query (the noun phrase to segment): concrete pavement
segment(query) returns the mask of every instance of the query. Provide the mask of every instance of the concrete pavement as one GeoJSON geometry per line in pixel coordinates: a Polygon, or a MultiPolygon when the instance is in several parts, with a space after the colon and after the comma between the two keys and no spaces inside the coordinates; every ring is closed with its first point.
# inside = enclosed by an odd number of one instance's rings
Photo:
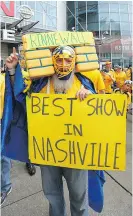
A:
{"type": "MultiPolygon", "coordinates": [[[[48,216],[48,203],[46,199],[43,195],[41,184],[40,171],[39,167],[37,167],[37,171],[36,175],[32,176],[32,177],[28,175],[25,168],[25,164],[13,161],[11,176],[13,187],[13,189],[11,193],[8,197],[1,210],[2,216],[48,216]]],[[[89,209],[89,216],[131,216],[132,214],[132,199],[131,195],[132,191],[132,151],[131,134],[132,130],[131,125],[131,121],[127,121],[127,164],[125,172],[116,172],[111,171],[106,174],[106,183],[104,187],[105,195],[105,199],[104,208],[101,214],[98,214],[89,209]]],[[[64,180],[64,187],[68,216],[70,216],[69,200],[67,186],[64,180]]]]}

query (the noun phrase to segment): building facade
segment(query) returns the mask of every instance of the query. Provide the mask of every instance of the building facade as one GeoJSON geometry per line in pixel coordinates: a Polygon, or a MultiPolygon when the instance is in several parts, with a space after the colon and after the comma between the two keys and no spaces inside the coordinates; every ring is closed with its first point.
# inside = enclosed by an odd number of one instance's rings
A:
{"type": "Polygon", "coordinates": [[[23,20],[16,26],[20,28],[26,27],[28,31],[25,31],[25,33],[32,32],[45,32],[61,30],[66,30],[66,2],[49,1],[43,2],[45,1],[3,1],[1,4],[0,8],[1,28],[1,65],[2,67],[8,55],[12,52],[12,49],[15,45],[16,49],[21,42],[23,42],[21,40],[23,33],[18,34],[15,29],[17,27],[13,28],[10,28],[10,24],[14,24],[16,22],[20,20],[23,20]],[[36,22],[39,21],[35,26],[28,30],[27,24],[28,25],[36,22]],[[7,36],[8,33],[8,38],[7,36]]]}
{"type": "Polygon", "coordinates": [[[123,1],[125,2],[119,1],[67,1],[67,29],[72,31],[73,27],[76,31],[92,31],[95,38],[97,51],[99,57],[99,61],[102,62],[108,60],[112,61],[113,65],[118,64],[124,67],[129,66],[132,62],[132,23],[133,19],[132,15],[133,9],[132,1],[123,1]]]}

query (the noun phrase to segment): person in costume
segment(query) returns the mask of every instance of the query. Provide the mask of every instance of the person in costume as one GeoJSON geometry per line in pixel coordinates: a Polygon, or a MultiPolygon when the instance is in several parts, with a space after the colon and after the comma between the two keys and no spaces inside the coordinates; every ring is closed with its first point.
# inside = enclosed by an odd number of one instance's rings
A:
{"type": "MultiPolygon", "coordinates": [[[[21,71],[21,67],[17,62],[14,64],[14,57],[16,58],[15,54],[10,55],[6,62],[9,69],[9,74],[13,74],[14,84],[14,90],[15,100],[23,106],[23,108],[19,114],[19,117],[17,117],[16,130],[17,128],[17,124],[20,119],[25,117],[26,110],[25,107],[25,97],[31,93],[43,93],[66,94],[71,97],[78,97],[82,102],[89,94],[104,93],[105,88],[100,72],[97,70],[93,70],[88,72],[82,73],[75,73],[75,53],[73,48],[69,46],[60,46],[55,49],[53,53],[53,61],[54,65],[55,73],[52,77],[44,77],[37,79],[32,80],[28,77],[28,73],[21,71]]],[[[71,215],[80,216],[88,216],[88,195],[89,197],[89,204],[96,212],[101,212],[103,205],[103,190],[102,188],[105,180],[103,171],[93,171],[79,170],[59,167],[47,166],[40,165],[41,171],[43,191],[49,202],[49,216],[65,216],[66,212],[64,198],[62,177],[64,176],[66,180],[68,186],[70,198],[71,215]],[[87,189],[89,184],[89,190],[87,189]]],[[[28,147],[28,139],[27,141],[28,134],[26,130],[23,129],[26,127],[26,118],[25,121],[22,121],[21,128],[24,131],[23,136],[25,136],[25,141],[20,143],[18,149],[13,148],[13,142],[8,142],[8,146],[4,146],[5,154],[11,155],[9,156],[20,160],[19,157],[24,160],[28,160],[28,148],[26,148],[26,144],[28,147]]],[[[14,130],[11,128],[10,133],[14,130]]],[[[18,136],[22,136],[21,134],[18,136]]]]}

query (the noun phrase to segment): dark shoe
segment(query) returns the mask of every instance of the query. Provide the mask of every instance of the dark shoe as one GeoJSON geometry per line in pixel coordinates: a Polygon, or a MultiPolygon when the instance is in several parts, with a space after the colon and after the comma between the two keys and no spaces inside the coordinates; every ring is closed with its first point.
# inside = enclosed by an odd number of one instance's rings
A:
{"type": "Polygon", "coordinates": [[[5,201],[7,197],[11,192],[12,191],[12,187],[11,186],[7,192],[1,192],[1,204],[2,206],[5,201]]]}
{"type": "Polygon", "coordinates": [[[35,174],[36,173],[36,169],[34,165],[30,163],[26,163],[26,168],[28,172],[31,176],[35,174]]]}

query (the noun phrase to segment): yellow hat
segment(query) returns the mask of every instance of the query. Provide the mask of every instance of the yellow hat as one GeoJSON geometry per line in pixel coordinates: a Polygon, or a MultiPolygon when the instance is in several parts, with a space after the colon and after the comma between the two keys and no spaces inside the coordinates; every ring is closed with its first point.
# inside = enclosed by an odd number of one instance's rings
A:
{"type": "Polygon", "coordinates": [[[113,63],[109,61],[106,61],[105,65],[106,63],[106,65],[111,64],[113,63]]]}

